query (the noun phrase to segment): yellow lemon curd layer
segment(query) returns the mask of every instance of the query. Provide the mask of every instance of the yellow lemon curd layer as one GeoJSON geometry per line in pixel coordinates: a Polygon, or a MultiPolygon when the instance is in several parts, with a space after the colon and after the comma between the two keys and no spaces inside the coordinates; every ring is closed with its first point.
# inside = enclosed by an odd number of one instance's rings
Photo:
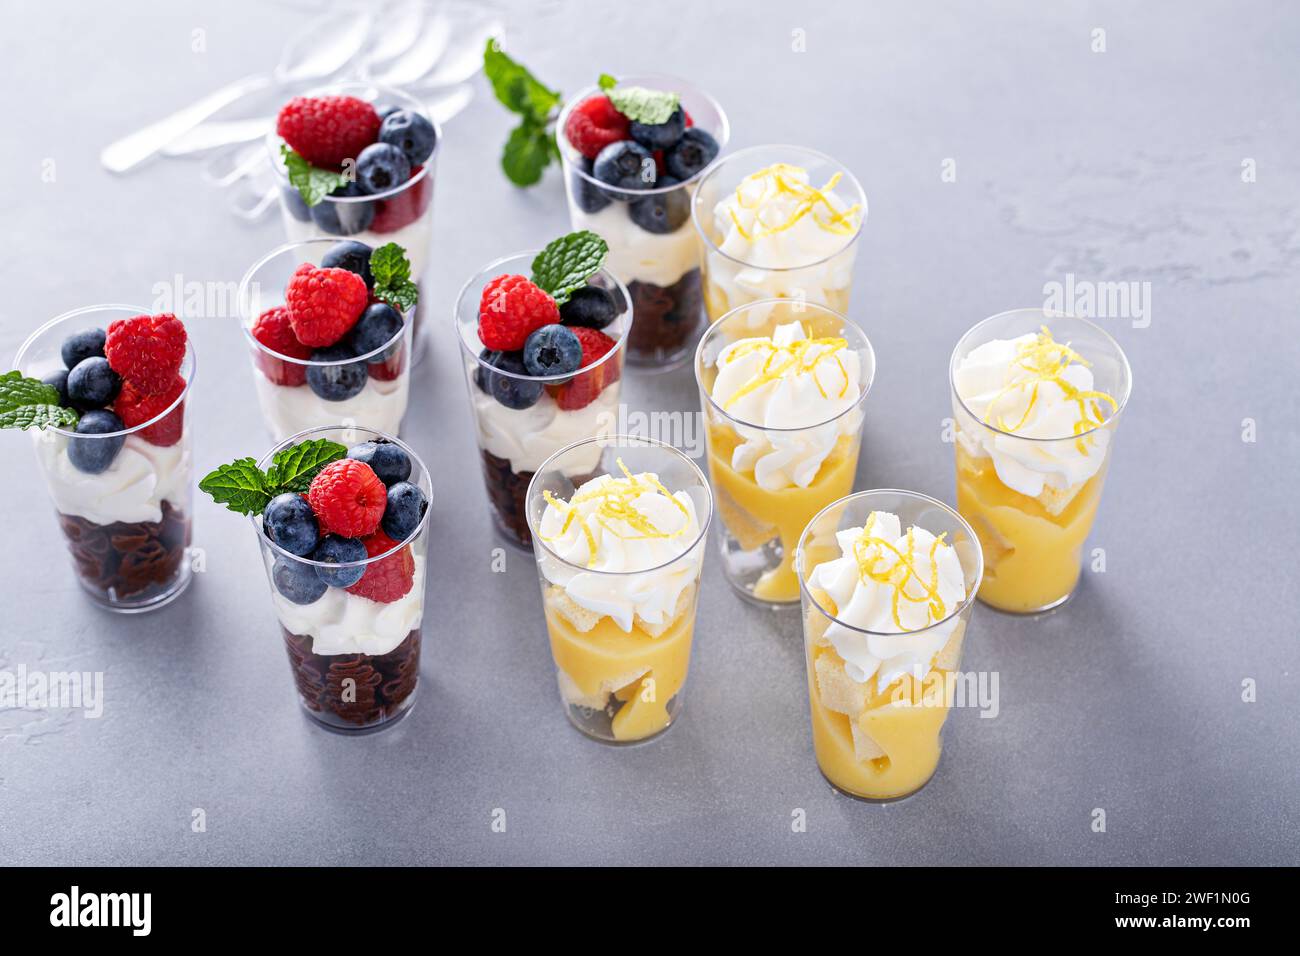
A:
{"type": "Polygon", "coordinates": [[[848,495],[852,489],[860,446],[860,434],[842,435],[808,487],[791,487],[769,492],[758,485],[751,472],[740,473],[731,467],[733,451],[743,440],[730,425],[714,424],[708,430],[708,457],[718,516],[732,535],[746,551],[755,550],[778,536],[783,550],[780,566],[768,571],[757,581],[752,592],[755,598],[771,602],[794,602],[799,600],[799,584],[793,565],[794,554],[803,531],[811,519],[830,503],[848,495]]]}

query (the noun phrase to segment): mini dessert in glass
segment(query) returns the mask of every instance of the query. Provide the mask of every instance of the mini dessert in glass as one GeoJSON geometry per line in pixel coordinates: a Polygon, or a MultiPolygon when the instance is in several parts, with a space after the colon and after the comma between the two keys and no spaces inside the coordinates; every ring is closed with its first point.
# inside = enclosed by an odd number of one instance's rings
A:
{"type": "Polygon", "coordinates": [[[294,680],[305,713],[321,726],[342,733],[363,733],[392,725],[413,705],[418,677],[431,485],[428,471],[410,447],[388,434],[366,427],[313,428],[281,442],[258,462],[246,457],[218,468],[202,480],[198,487],[230,510],[249,515],[257,538],[294,680]]]}
{"type": "Polygon", "coordinates": [[[810,522],[801,539],[798,566],[801,589],[807,671],[815,755],[821,771],[833,786],[856,797],[879,800],[897,799],[919,790],[935,773],[941,753],[941,731],[953,699],[962,646],[982,568],[981,550],[972,529],[951,509],[935,499],[905,491],[881,490],[858,493],[831,504],[810,522]]]}
{"type": "Polygon", "coordinates": [[[867,216],[867,199],[855,177],[837,161],[812,150],[790,146],[760,146],[734,153],[716,165],[700,183],[694,197],[692,216],[703,241],[704,289],[708,315],[712,321],[738,307],[760,299],[789,298],[819,304],[847,315],[857,240],[867,216]]]}
{"type": "Polygon", "coordinates": [[[1085,320],[1031,308],[998,314],[976,325],[958,342],[949,366],[955,425],[957,508],[978,534],[984,551],[985,571],[978,597],[992,608],[1015,613],[1036,613],[1063,603],[1073,593],[1081,574],[1083,545],[1095,519],[1116,429],[1131,388],[1131,371],[1122,349],[1107,332],[1085,320]]]}
{"type": "Polygon", "coordinates": [[[99,305],[74,310],[49,321],[26,340],[15,359],[15,370],[0,377],[0,427],[34,428],[34,446],[81,585],[96,604],[118,612],[146,611],[163,605],[177,597],[193,579],[187,551],[191,541],[193,464],[187,397],[196,366],[184,324],[172,314],[151,315],[132,305],[99,305]]]}
{"type": "Polygon", "coordinates": [[[696,352],[696,375],[705,416],[709,468],[717,505],[724,572],[743,597],[768,606],[789,605],[799,601],[799,588],[793,565],[795,549],[806,524],[821,508],[852,491],[861,442],[863,406],[875,375],[875,359],[871,344],[857,326],[829,308],[776,298],[741,307],[712,324],[696,352]]]}
{"type": "Polygon", "coordinates": [[[704,475],[685,455],[668,445],[646,439],[612,436],[581,441],[559,452],[540,467],[529,485],[527,505],[549,636],[564,709],[571,723],[586,735],[605,742],[630,743],[645,740],[666,730],[677,718],[688,669],[705,536],[711,515],[711,497],[704,475]],[[585,471],[590,477],[572,478],[585,471]]]}
{"type": "MultiPolygon", "coordinates": [[[[625,341],[631,321],[624,286],[602,266],[606,251],[604,240],[587,231],[558,238],[542,251],[513,255],[491,263],[464,286],[456,304],[456,322],[487,493],[495,526],[508,542],[525,550],[532,547],[525,505],[526,490],[536,470],[557,451],[582,439],[611,434],[616,427],[625,341]]],[[[589,445],[584,453],[567,458],[571,479],[588,478],[598,465],[599,449],[589,445]]]]}
{"type": "Polygon", "coordinates": [[[599,85],[582,91],[565,106],[556,124],[567,189],[572,229],[599,233],[610,244],[608,270],[629,288],[634,318],[628,342],[628,361],[633,365],[665,370],[685,362],[704,323],[698,239],[690,223],[691,198],[697,184],[727,143],[729,132],[726,116],[712,97],[682,81],[668,76],[644,75],[619,79],[603,76],[599,85]]]}
{"type": "MultiPolygon", "coordinates": [[[[393,242],[405,249],[410,263],[410,278],[419,286],[430,262],[436,160],[442,132],[424,106],[406,93],[368,83],[341,83],[292,98],[279,111],[275,128],[267,136],[267,148],[280,185],[280,207],[287,240],[294,242],[316,237],[349,238],[374,248],[393,242]]],[[[412,312],[413,336],[418,348],[418,313],[412,312]]]]}
{"type": "Polygon", "coordinates": [[[393,243],[373,249],[357,242],[315,239],[281,245],[256,262],[243,277],[238,293],[239,312],[249,349],[256,392],[267,428],[276,442],[309,428],[332,424],[365,423],[386,432],[397,434],[408,403],[412,326],[409,318],[418,296],[403,249],[393,243]]]}

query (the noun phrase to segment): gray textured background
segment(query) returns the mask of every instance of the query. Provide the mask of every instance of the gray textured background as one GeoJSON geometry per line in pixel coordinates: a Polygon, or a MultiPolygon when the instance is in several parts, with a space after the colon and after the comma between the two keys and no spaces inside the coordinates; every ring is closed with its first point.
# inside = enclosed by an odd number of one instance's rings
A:
{"type": "MultiPolygon", "coordinates": [[[[97,612],[78,593],[31,452],[17,433],[5,440],[2,666],[105,671],[105,717],[0,711],[0,863],[1169,863],[1300,862],[1297,532],[1297,299],[1300,130],[1295,122],[1300,17],[1284,3],[885,4],[848,15],[849,4],[660,3],[546,3],[512,19],[511,46],[545,81],[571,92],[603,71],[657,70],[691,77],[725,103],[737,147],[790,140],[827,151],[853,168],[871,198],[851,309],[880,356],[857,487],[902,486],[952,500],[952,448],[941,441],[948,353],[963,330],[990,313],[1039,302],[1050,279],[1151,281],[1151,327],[1108,321],[1133,363],[1135,386],[1092,542],[1108,559],[1063,610],[1033,621],[976,609],[964,664],[1001,674],[1001,716],[954,711],[939,773],[922,793],[898,805],[868,806],[831,792],[813,762],[797,621],[743,605],[709,557],[683,719],[666,737],[638,749],[607,749],[571,731],[559,708],[532,561],[511,555],[507,574],[490,573],[492,540],[448,313],[457,287],[487,259],[545,242],[567,226],[559,176],[526,193],[511,188],[493,166],[510,120],[485,92],[444,131],[430,311],[439,323],[434,358],[418,369],[406,434],[435,470],[435,513],[420,700],[404,724],[370,739],[343,739],[317,730],[300,716],[254,543],[244,521],[208,503],[197,508],[196,534],[209,568],[172,608],[132,620],[97,612]],[[1107,53],[1090,52],[1092,28],[1107,30],[1107,53]],[[194,807],[207,810],[207,833],[189,832],[194,807]],[[1089,831],[1095,807],[1108,811],[1108,833],[1089,831]],[[1240,702],[1243,679],[1258,682],[1258,703],[1240,702]],[[508,832],[490,831],[492,809],[506,809],[508,832]],[[944,158],[957,159],[957,183],[940,181],[944,158]],[[1241,441],[1242,419],[1258,421],[1258,442],[1241,441]],[[807,810],[807,833],[791,833],[793,809],[807,810]],[[1258,182],[1242,183],[1242,159],[1257,161],[1258,182]],[[807,53],[791,53],[793,29],[806,30],[807,53]]],[[[278,221],[242,226],[190,163],[172,161],[114,180],[95,161],[103,143],[237,76],[270,66],[303,11],[265,3],[40,3],[9,8],[0,47],[7,89],[0,219],[6,224],[0,351],[8,360],[29,330],[58,312],[97,301],[149,301],[156,281],[231,281],[280,237],[278,221]],[[207,53],[190,52],[193,28],[207,28],[207,53]],[[57,182],[40,181],[44,159],[56,160],[57,182]]],[[[191,322],[199,359],[194,415],[200,468],[266,448],[236,325],[214,318],[191,322]]],[[[694,409],[690,368],[657,379],[631,375],[623,393],[633,408],[694,409]]]]}

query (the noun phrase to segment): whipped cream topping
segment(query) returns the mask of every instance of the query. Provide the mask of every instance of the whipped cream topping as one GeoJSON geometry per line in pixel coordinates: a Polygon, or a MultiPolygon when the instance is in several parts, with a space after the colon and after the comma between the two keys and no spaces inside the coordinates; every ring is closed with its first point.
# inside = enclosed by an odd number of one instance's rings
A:
{"type": "Polygon", "coordinates": [[[757,483],[767,491],[809,486],[842,435],[855,435],[861,424],[861,412],[845,413],[860,400],[862,387],[860,356],[839,338],[809,339],[803,325],[797,321],[776,326],[771,336],[740,339],[723,349],[716,362],[717,375],[710,392],[713,401],[733,419],[742,441],[733,452],[731,466],[739,472],[753,471],[757,483]],[[766,429],[797,429],[792,431],[771,431],[766,429]]]}
{"type": "Polygon", "coordinates": [[[287,600],[272,586],[273,600],[281,625],[293,634],[311,636],[314,654],[325,656],[362,653],[376,657],[391,652],[421,623],[424,597],[425,556],[415,555],[412,588],[395,602],[383,603],[333,587],[328,587],[321,598],[309,605],[299,605],[287,600]]]}
{"type": "MultiPolygon", "coordinates": [[[[594,401],[580,409],[564,410],[545,391],[535,404],[525,409],[510,409],[475,386],[472,390],[480,446],[496,457],[508,460],[515,473],[535,472],[552,455],[571,444],[585,439],[612,434],[617,420],[618,384],[610,384],[594,401]]],[[[599,463],[601,448],[593,443],[584,454],[573,454],[565,472],[569,477],[591,473],[599,463]]]]}
{"type": "Polygon", "coordinates": [[[1103,423],[1116,406],[1112,397],[1094,390],[1094,374],[1080,356],[1063,344],[1054,342],[1045,326],[1041,333],[984,342],[960,360],[953,374],[953,386],[970,413],[992,429],[980,427],[958,408],[959,415],[966,420],[958,435],[969,455],[991,458],[999,479],[1008,487],[1030,497],[1039,497],[1045,489],[1066,490],[1087,481],[1103,467],[1111,437],[1110,431],[1102,428],[1083,437],[1074,437],[1103,423]],[[1061,439],[1057,441],[1025,441],[1021,439],[1061,439]]]}
{"type": "Polygon", "coordinates": [[[599,475],[578,488],[568,503],[551,497],[539,523],[539,536],[567,565],[546,554],[540,560],[542,575],[551,583],[561,587],[576,604],[596,614],[611,617],[624,632],[631,632],[636,617],[652,625],[669,624],[683,592],[697,581],[702,559],[702,548],[692,548],[701,532],[693,499],[685,492],[670,493],[653,473],[631,474],[624,468],[624,476],[599,475]]]}
{"type": "MultiPolygon", "coordinates": [[[[673,285],[685,275],[699,267],[699,238],[688,218],[678,229],[666,234],[655,234],[644,229],[631,220],[626,203],[615,202],[595,214],[586,213],[575,204],[570,207],[571,226],[575,230],[590,230],[605,239],[610,249],[604,267],[626,285],[634,281],[665,287],[673,285]]],[[[685,187],[693,192],[694,186],[685,187]]]]}
{"type": "Polygon", "coordinates": [[[429,203],[426,209],[417,219],[394,231],[382,233],[366,230],[349,236],[335,236],[325,232],[313,221],[304,222],[296,219],[281,202],[282,218],[287,241],[295,242],[316,238],[359,241],[375,249],[392,241],[403,247],[411,267],[411,279],[418,280],[428,266],[432,232],[433,202],[429,203]]]}
{"type": "Polygon", "coordinates": [[[36,430],[32,432],[38,459],[44,471],[55,507],[62,514],[80,517],[99,525],[121,522],[159,522],[162,517],[162,502],[167,501],[180,510],[187,512],[193,468],[186,440],[170,446],[153,445],[135,434],[126,436],[123,446],[109,467],[101,473],[91,474],[78,470],[72,463],[67,453],[69,438],[52,431],[36,430]]]}
{"type": "Polygon", "coordinates": [[[409,369],[403,370],[396,379],[383,381],[371,377],[357,395],[342,401],[328,401],[316,395],[308,385],[282,386],[271,382],[254,367],[253,375],[261,409],[275,440],[280,441],[309,428],[328,425],[353,424],[397,435],[408,404],[409,384],[409,369]]]}
{"type": "Polygon", "coordinates": [[[835,603],[837,621],[831,623],[824,635],[845,662],[845,673],[860,684],[875,678],[878,693],[906,674],[923,681],[936,654],[945,646],[960,620],[955,616],[945,621],[967,598],[961,562],[952,546],[924,529],[911,526],[905,534],[896,514],[872,511],[864,527],[841,530],[836,535],[842,557],[818,564],[808,577],[809,587],[826,591],[835,603]],[[851,628],[882,632],[867,635],[851,628]]]}

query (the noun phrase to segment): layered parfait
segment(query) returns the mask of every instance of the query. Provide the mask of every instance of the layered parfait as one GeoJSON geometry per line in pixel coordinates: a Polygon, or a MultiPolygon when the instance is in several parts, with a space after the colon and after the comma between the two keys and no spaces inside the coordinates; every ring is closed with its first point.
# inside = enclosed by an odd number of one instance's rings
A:
{"type": "Polygon", "coordinates": [[[764,146],[737,152],[718,164],[703,181],[695,196],[693,216],[704,242],[705,300],[709,317],[714,320],[742,305],[769,298],[787,298],[822,305],[847,315],[857,240],[866,217],[866,199],[858,183],[846,169],[822,154],[796,147],[764,146]]]}
{"type": "Polygon", "coordinates": [[[1064,601],[1073,591],[1080,576],[1083,546],[1096,516],[1120,409],[1128,390],[1128,367],[1118,346],[1103,331],[1081,320],[1059,317],[1050,320],[1078,343],[1056,341],[1050,327],[1002,337],[1041,317],[1038,309],[992,319],[1000,328],[975,327],[954,354],[951,374],[956,430],[957,507],[979,534],[987,563],[979,599],[1001,610],[1024,613],[1042,610],[1064,601]],[[1102,362],[1100,382],[1094,372],[1093,359],[1102,362]]]}
{"type": "Polygon", "coordinates": [[[397,434],[408,403],[412,328],[408,317],[419,299],[404,249],[392,243],[373,249],[357,241],[310,240],[281,246],[254,265],[241,282],[239,302],[253,366],[255,386],[263,416],[275,441],[309,428],[342,422],[361,423],[397,434]]]}
{"type": "Polygon", "coordinates": [[[604,237],[610,246],[608,268],[629,290],[635,319],[628,340],[628,359],[634,364],[668,369],[686,358],[704,320],[698,239],[690,223],[691,198],[697,182],[716,159],[728,136],[727,122],[721,108],[705,94],[669,77],[615,78],[603,74],[597,87],[583,92],[566,106],[558,121],[558,137],[565,164],[571,223],[575,230],[589,230],[604,237]]]}
{"type": "MultiPolygon", "coordinates": [[[[602,237],[580,231],[557,239],[540,252],[509,257],[494,263],[464,286],[457,307],[457,321],[487,493],[496,525],[510,542],[527,549],[531,541],[525,506],[526,488],[539,466],[555,452],[579,440],[612,433],[617,421],[624,344],[630,322],[625,289],[603,266],[608,249],[602,237]]],[[[587,460],[573,459],[574,475],[590,476],[600,452],[594,448],[587,460]]]]}
{"type": "Polygon", "coordinates": [[[186,398],[195,367],[184,324],[173,314],[145,314],[130,306],[97,306],[74,311],[53,320],[30,337],[15,360],[16,369],[0,377],[0,427],[34,428],[34,446],[82,587],[99,603],[114,610],[133,611],[159,606],[179,594],[192,578],[190,564],[192,457],[186,398]]]}
{"type": "Polygon", "coordinates": [[[710,506],[704,478],[681,454],[665,446],[621,438],[591,441],[560,453],[542,468],[530,491],[530,506],[545,615],[561,695],[569,720],[586,734],[608,742],[627,743],[646,739],[666,729],[675,719],[688,669],[703,551],[710,506]],[[570,455],[585,457],[592,447],[615,457],[614,469],[578,483],[568,477],[570,455]]]}
{"type": "Polygon", "coordinates": [[[218,503],[253,520],[293,676],[303,706],[312,718],[328,728],[346,732],[366,731],[390,724],[406,713],[412,703],[418,675],[426,561],[426,532],[431,488],[427,471],[408,447],[389,435],[363,428],[323,428],[292,437],[259,462],[243,457],[208,474],[198,486],[218,503]]]}

